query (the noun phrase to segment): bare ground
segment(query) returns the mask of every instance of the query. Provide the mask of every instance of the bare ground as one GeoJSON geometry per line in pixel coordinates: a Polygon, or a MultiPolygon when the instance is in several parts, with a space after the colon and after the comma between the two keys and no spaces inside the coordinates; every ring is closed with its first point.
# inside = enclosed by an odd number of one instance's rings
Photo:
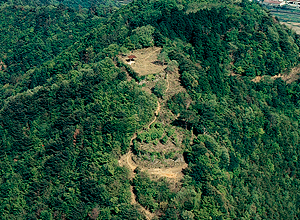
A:
{"type": "Polygon", "coordinates": [[[165,177],[175,179],[179,179],[183,178],[183,175],[182,170],[188,167],[188,164],[184,163],[183,165],[171,168],[167,168],[161,169],[160,168],[148,169],[147,172],[151,175],[155,175],[161,177],[165,177]]]}
{"type": "Polygon", "coordinates": [[[155,112],[155,116],[153,120],[153,121],[150,122],[148,126],[148,130],[149,129],[151,125],[155,122],[160,111],[161,106],[159,101],[157,101],[157,108],[155,112]]]}
{"type": "Polygon", "coordinates": [[[296,32],[298,34],[300,34],[300,23],[294,22],[280,22],[280,23],[285,25],[296,32]]]}
{"type": "MultiPolygon", "coordinates": [[[[172,179],[180,179],[183,177],[182,170],[186,168],[188,166],[185,162],[182,166],[178,167],[169,168],[149,169],[146,167],[140,167],[142,172],[143,171],[147,172],[151,175],[153,175],[160,178],[161,177],[166,177],[172,179]]],[[[134,171],[138,166],[132,159],[133,155],[131,149],[127,154],[123,155],[118,162],[120,166],[125,166],[129,168],[130,172],[130,178],[133,178],[135,174],[134,171]]],[[[155,215],[156,214],[152,213],[137,202],[136,197],[136,196],[133,191],[133,186],[130,186],[131,198],[131,203],[132,205],[136,204],[145,215],[145,217],[149,220],[153,219],[155,215]]],[[[153,123],[156,119],[156,115],[158,115],[161,107],[159,101],[155,113],[155,117],[154,121],[150,122],[153,123]]],[[[133,141],[137,136],[135,132],[131,140],[131,146],[133,141]]]]}
{"type": "MultiPolygon", "coordinates": [[[[300,77],[300,64],[299,66],[292,68],[290,72],[289,73],[281,74],[276,75],[271,77],[271,79],[281,78],[284,81],[286,81],[286,83],[291,83],[299,79],[300,77]]],[[[267,76],[256,76],[252,81],[257,83],[258,82],[259,82],[265,77],[267,76]]]]}
{"type": "MultiPolygon", "coordinates": [[[[131,172],[131,177],[134,177],[134,170],[138,167],[142,170],[140,171],[145,171],[152,175],[152,174],[159,177],[177,178],[181,178],[184,176],[179,174],[180,172],[182,175],[181,171],[187,167],[187,164],[184,162],[177,166],[172,168],[155,168],[149,169],[149,167],[144,167],[140,166],[137,164],[132,160],[133,154],[131,150],[128,153],[123,155],[118,161],[120,166],[125,166],[129,168],[131,172]]],[[[158,105],[155,114],[158,115],[161,107],[158,101],[158,105]]],[[[131,144],[132,146],[132,141],[137,137],[136,133],[135,133],[131,140],[131,144]]],[[[152,122],[150,124],[154,122],[152,120],[152,122]]]]}
{"type": "MultiPolygon", "coordinates": [[[[156,73],[160,73],[157,80],[166,80],[167,86],[165,93],[164,98],[157,101],[157,107],[154,115],[154,119],[145,128],[149,129],[152,124],[158,121],[166,126],[170,124],[172,120],[177,119],[167,107],[167,100],[178,92],[185,90],[180,83],[178,70],[172,73],[166,73],[164,69],[167,67],[157,63],[157,56],[160,52],[162,48],[154,47],[134,51],[131,54],[137,57],[134,63],[131,64],[132,68],[141,75],[147,75],[156,73]]],[[[130,178],[132,179],[135,175],[134,171],[138,166],[141,171],[146,172],[154,179],[158,179],[163,177],[168,179],[176,187],[181,187],[179,182],[183,177],[182,169],[187,168],[188,164],[185,163],[183,157],[176,163],[166,165],[166,164],[161,163],[159,167],[153,167],[149,166],[145,163],[141,163],[136,160],[134,162],[133,157],[136,159],[131,150],[129,152],[121,157],[119,161],[119,165],[128,167],[130,171],[130,178]]],[[[147,219],[152,219],[156,214],[151,213],[143,207],[137,202],[133,190],[132,185],[130,189],[132,195],[131,198],[131,203],[138,205],[143,212],[144,212],[147,219]]],[[[151,94],[151,89],[155,86],[156,80],[146,80],[139,84],[145,84],[143,89],[151,94]]],[[[151,147],[156,147],[157,150],[165,150],[169,151],[174,149],[178,150],[178,147],[171,143],[164,147],[162,144],[155,146],[148,146],[151,147]],[[163,147],[165,149],[157,149],[163,147]]],[[[178,138],[181,142],[184,134],[177,129],[178,138]]],[[[133,145],[133,141],[137,136],[136,132],[131,139],[131,146],[133,145]]],[[[126,58],[121,58],[125,64],[126,62],[126,58]]]]}
{"type": "Polygon", "coordinates": [[[145,48],[133,51],[128,55],[135,55],[137,58],[134,59],[134,62],[131,62],[131,63],[127,61],[128,57],[120,57],[123,61],[125,63],[130,64],[134,71],[138,73],[140,76],[152,74],[156,74],[162,72],[166,67],[166,65],[162,65],[157,61],[157,57],[160,52],[163,49],[159,47],[148,47],[150,48],[145,48]]]}

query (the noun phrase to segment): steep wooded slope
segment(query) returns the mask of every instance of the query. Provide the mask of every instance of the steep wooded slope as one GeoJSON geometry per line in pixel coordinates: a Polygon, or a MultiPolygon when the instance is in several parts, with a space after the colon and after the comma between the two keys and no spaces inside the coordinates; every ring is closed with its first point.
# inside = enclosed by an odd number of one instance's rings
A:
{"type": "MultiPolygon", "coordinates": [[[[1,16],[8,16],[7,20],[1,19],[1,30],[18,30],[1,32],[0,40],[5,50],[0,52],[2,61],[6,67],[1,69],[0,104],[0,211],[4,219],[98,219],[145,219],[139,208],[131,204],[130,184],[137,196],[136,200],[159,219],[299,219],[299,112],[299,97],[300,87],[298,82],[287,84],[279,78],[273,81],[269,76],[257,83],[250,81],[256,75],[274,75],[282,73],[298,63],[298,36],[282,26],[257,4],[246,1],[225,3],[189,1],[181,4],[171,1],[155,1],[137,0],[123,7],[111,16],[101,18],[90,12],[72,10],[63,6],[38,8],[4,5],[1,9],[1,16]],[[181,83],[186,89],[169,98],[158,91],[159,85],[154,86],[157,96],[165,101],[170,111],[178,117],[169,124],[186,131],[186,136],[182,138],[181,147],[188,166],[185,170],[181,188],[172,189],[165,179],[154,180],[138,169],[131,183],[128,169],[119,167],[117,160],[128,151],[132,135],[152,121],[158,98],[144,92],[135,81],[150,80],[152,77],[140,76],[118,59],[117,55],[125,54],[130,50],[155,46],[163,48],[160,55],[162,62],[168,63],[167,72],[174,65],[179,68],[181,83]],[[25,19],[19,26],[17,20],[25,19]],[[134,79],[127,81],[127,74],[134,79]],[[198,7],[191,10],[193,4],[198,7]]],[[[168,124],[157,124],[154,130],[158,131],[167,128],[168,124]]]]}

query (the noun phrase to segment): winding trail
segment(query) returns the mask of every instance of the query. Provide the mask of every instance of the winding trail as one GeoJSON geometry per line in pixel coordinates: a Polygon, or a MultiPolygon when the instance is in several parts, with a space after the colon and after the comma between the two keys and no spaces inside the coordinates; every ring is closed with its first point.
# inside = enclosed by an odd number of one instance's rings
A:
{"type": "Polygon", "coordinates": [[[154,216],[154,214],[150,212],[137,202],[136,197],[136,196],[133,191],[133,186],[130,186],[131,198],[131,204],[133,205],[137,204],[140,208],[143,213],[144,213],[146,218],[148,219],[146,220],[151,220],[154,216]]]}
{"type": "Polygon", "coordinates": [[[166,88],[165,93],[169,90],[170,84],[169,80],[168,79],[168,75],[166,75],[166,80],[168,84],[167,85],[167,90],[166,88]]]}
{"type": "MultiPolygon", "coordinates": [[[[159,101],[157,101],[157,108],[155,112],[155,116],[153,120],[153,121],[150,122],[148,126],[148,129],[150,129],[150,127],[156,120],[161,108],[161,105],[159,101]]],[[[165,93],[169,90],[170,84],[169,79],[168,81],[168,77],[166,77],[167,83],[168,83],[167,85],[167,89],[166,87],[165,93]]]]}
{"type": "Polygon", "coordinates": [[[157,108],[155,112],[155,116],[153,120],[153,122],[152,120],[148,126],[148,129],[150,129],[150,126],[155,122],[160,111],[161,106],[159,101],[157,101],[157,108]]]}
{"type": "MultiPolygon", "coordinates": [[[[188,163],[183,163],[174,167],[168,168],[153,168],[143,167],[135,163],[132,159],[133,155],[132,150],[130,150],[130,151],[122,156],[121,157],[119,161],[118,161],[120,166],[125,166],[129,168],[130,172],[130,177],[131,181],[135,176],[135,172],[134,172],[137,167],[139,167],[141,171],[144,171],[151,175],[153,175],[156,177],[165,177],[171,179],[175,179],[180,180],[183,176],[182,170],[188,167],[188,163]]],[[[146,218],[146,219],[150,220],[154,218],[156,213],[152,213],[149,211],[139,203],[138,202],[136,196],[134,192],[134,186],[132,185],[130,186],[131,198],[131,204],[133,205],[137,205],[139,208],[144,214],[146,218]]],[[[150,129],[151,125],[156,121],[159,114],[161,110],[161,104],[158,100],[157,103],[157,107],[154,113],[154,119],[148,124],[147,128],[150,129]]],[[[166,75],[167,87],[165,93],[169,91],[170,85],[168,74],[166,75]]],[[[148,56],[143,59],[145,60],[147,59],[159,50],[162,48],[158,48],[150,53],[149,54],[148,56]]],[[[134,133],[133,137],[131,138],[130,145],[132,148],[133,144],[133,140],[137,138],[137,133],[134,133]]]]}
{"type": "MultiPolygon", "coordinates": [[[[271,76],[271,79],[276,80],[274,79],[280,78],[288,84],[293,82],[299,79],[300,77],[300,65],[296,66],[297,67],[292,68],[288,74],[280,74],[273,76],[271,76]]],[[[260,82],[266,75],[264,76],[256,76],[254,79],[250,80],[256,83],[260,82]]]]}
{"type": "MultiPolygon", "coordinates": [[[[141,171],[145,171],[152,175],[158,176],[161,177],[165,177],[175,179],[180,178],[183,176],[182,171],[184,169],[189,165],[185,163],[183,165],[171,168],[154,168],[140,167],[141,171]]],[[[132,159],[133,154],[131,149],[130,151],[121,157],[119,161],[118,161],[120,166],[124,166],[128,167],[131,172],[130,177],[132,179],[133,179],[135,174],[134,171],[138,166],[132,159]]],[[[153,219],[155,215],[156,214],[152,213],[146,209],[140,204],[137,202],[135,193],[134,192],[134,187],[130,185],[131,199],[131,204],[133,205],[135,204],[139,206],[140,210],[144,213],[146,218],[149,220],[153,219]]],[[[161,109],[161,106],[158,100],[157,103],[157,108],[155,112],[155,116],[154,120],[149,123],[148,128],[155,122],[159,113],[161,109]]],[[[133,137],[131,138],[130,145],[131,147],[133,144],[133,140],[137,138],[137,133],[134,133],[133,137]]]]}

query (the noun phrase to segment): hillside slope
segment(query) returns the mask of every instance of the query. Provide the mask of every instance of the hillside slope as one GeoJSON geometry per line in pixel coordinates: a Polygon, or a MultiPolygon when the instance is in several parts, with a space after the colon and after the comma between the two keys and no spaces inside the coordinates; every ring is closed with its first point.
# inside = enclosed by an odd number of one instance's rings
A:
{"type": "Polygon", "coordinates": [[[0,41],[3,46],[0,52],[0,211],[3,219],[239,219],[300,219],[299,141],[300,86],[297,80],[288,84],[280,78],[271,77],[287,73],[289,69],[298,65],[299,51],[299,36],[285,27],[257,4],[246,1],[205,1],[137,0],[105,15],[83,10],[76,10],[62,5],[37,7],[4,3],[0,8],[0,41]],[[126,56],[144,51],[156,51],[144,56],[156,72],[147,71],[137,57],[137,69],[127,64],[126,56]],[[264,76],[259,82],[252,82],[255,76],[264,76]],[[176,172],[175,180],[165,171],[176,172]],[[126,169],[126,162],[133,167],[126,169]]]}

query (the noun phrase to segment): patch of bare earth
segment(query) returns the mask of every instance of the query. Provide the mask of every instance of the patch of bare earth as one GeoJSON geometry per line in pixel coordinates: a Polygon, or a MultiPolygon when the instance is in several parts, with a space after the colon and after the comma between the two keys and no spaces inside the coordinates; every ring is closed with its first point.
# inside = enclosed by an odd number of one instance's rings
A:
{"type": "Polygon", "coordinates": [[[159,101],[157,101],[157,110],[156,108],[154,119],[149,123],[148,128],[149,129],[151,125],[155,122],[160,111],[160,108],[161,106],[159,101]]]}
{"type": "Polygon", "coordinates": [[[280,22],[280,23],[285,25],[289,28],[293,30],[298,34],[300,34],[300,23],[294,22],[280,22]]]}
{"type": "MultiPolygon", "coordinates": [[[[287,83],[291,83],[299,79],[300,77],[300,64],[299,66],[292,68],[290,72],[282,74],[279,74],[271,77],[271,79],[276,80],[274,79],[280,78],[287,83]]],[[[268,76],[256,76],[252,81],[256,83],[260,82],[263,78],[267,77],[268,76]]]]}
{"type": "MultiPolygon", "coordinates": [[[[148,77],[138,84],[143,85],[143,90],[151,93],[158,80],[164,80],[166,84],[166,88],[163,99],[158,99],[155,112],[154,117],[144,129],[145,130],[139,132],[147,132],[153,124],[160,123],[166,127],[175,129],[176,141],[175,141],[170,138],[167,143],[163,144],[159,142],[155,144],[153,143],[142,143],[142,148],[148,152],[157,152],[163,155],[173,152],[175,153],[173,158],[145,158],[138,155],[134,155],[131,150],[120,158],[119,163],[120,166],[126,166],[130,171],[130,178],[133,178],[135,174],[134,171],[137,167],[143,172],[148,173],[152,179],[156,180],[162,178],[166,178],[177,191],[181,186],[180,180],[183,178],[182,170],[188,167],[188,165],[184,160],[182,153],[183,151],[182,142],[186,133],[185,129],[179,128],[171,125],[171,122],[177,118],[167,107],[167,100],[179,92],[186,91],[180,84],[180,75],[178,70],[171,73],[165,71],[167,65],[162,65],[158,62],[157,57],[162,48],[154,47],[134,51],[130,54],[136,56],[135,62],[130,64],[134,71],[141,75],[149,75],[156,74],[155,77],[148,77]]],[[[144,212],[147,219],[152,219],[156,214],[151,213],[143,207],[137,202],[133,190],[132,186],[130,190],[132,195],[130,203],[138,205],[143,212],[144,212]]],[[[133,146],[133,142],[137,137],[137,133],[135,133],[131,140],[131,146],[133,146]]],[[[126,57],[120,57],[127,64],[126,57]]]]}
{"type": "Polygon", "coordinates": [[[166,65],[161,65],[161,64],[157,59],[158,53],[159,55],[162,49],[163,48],[157,47],[148,47],[150,48],[145,48],[132,51],[129,55],[127,56],[120,56],[119,58],[125,63],[130,65],[134,71],[138,73],[140,76],[152,74],[156,74],[162,72],[166,67],[166,65]],[[132,55],[136,56],[133,61],[128,60],[128,57],[129,56],[132,55]]]}

